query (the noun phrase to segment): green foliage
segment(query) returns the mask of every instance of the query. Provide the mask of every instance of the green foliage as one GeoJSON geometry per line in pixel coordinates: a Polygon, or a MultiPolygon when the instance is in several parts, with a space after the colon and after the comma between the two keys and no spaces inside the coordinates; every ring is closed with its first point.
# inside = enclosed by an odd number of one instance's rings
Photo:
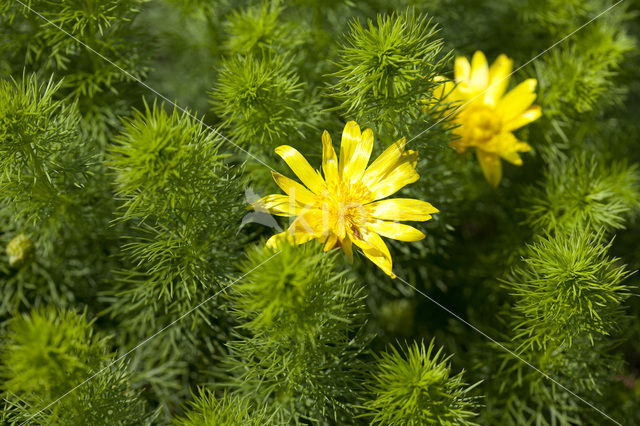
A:
{"type": "MultiPolygon", "coordinates": [[[[210,298],[227,282],[227,274],[232,271],[231,261],[243,240],[237,236],[237,225],[245,211],[242,195],[242,178],[237,169],[225,163],[226,156],[220,152],[221,138],[187,113],[167,112],[162,106],[147,107],[142,111],[138,111],[125,124],[109,154],[109,164],[114,175],[117,194],[121,201],[118,220],[123,222],[129,229],[127,241],[122,246],[123,266],[118,273],[119,285],[105,296],[116,299],[108,310],[126,332],[120,334],[123,345],[130,347],[146,337],[146,327],[157,330],[179,319],[192,308],[210,298]]],[[[210,306],[204,307],[184,322],[173,327],[165,337],[170,343],[154,342],[136,354],[137,362],[146,363],[148,369],[157,369],[168,376],[163,378],[147,377],[143,379],[155,382],[156,390],[167,401],[189,394],[187,386],[176,386],[176,375],[186,382],[189,371],[182,354],[186,351],[194,359],[211,356],[214,344],[199,341],[208,333],[220,331],[214,317],[219,315],[212,300],[210,306]]]]}
{"type": "Polygon", "coordinates": [[[239,197],[242,183],[237,173],[224,163],[225,155],[218,152],[222,141],[218,134],[208,131],[201,122],[175,110],[169,114],[161,107],[146,107],[144,112],[136,112],[133,118],[124,125],[123,132],[116,138],[117,144],[111,149],[109,163],[114,174],[117,193],[122,200],[120,220],[131,221],[139,234],[138,238],[125,246],[125,252],[149,274],[149,284],[156,283],[159,295],[172,299],[174,295],[174,283],[180,282],[180,293],[188,298],[202,286],[210,287],[225,270],[224,261],[219,255],[229,256],[228,252],[234,244],[235,224],[245,210],[239,197]]]}
{"type": "Polygon", "coordinates": [[[630,128],[622,130],[626,122],[620,111],[629,111],[624,105],[629,87],[625,82],[628,77],[629,60],[635,55],[636,39],[631,33],[633,12],[629,10],[629,3],[621,2],[614,5],[600,0],[559,2],[555,0],[548,0],[549,8],[540,8],[533,2],[523,9],[517,8],[516,13],[528,24],[536,23],[542,30],[536,34],[539,40],[545,40],[537,49],[541,52],[558,40],[567,37],[564,41],[548,51],[532,64],[534,72],[526,73],[538,79],[539,87],[538,103],[542,106],[545,116],[539,123],[541,133],[538,137],[542,143],[536,148],[552,162],[556,157],[565,155],[568,148],[576,154],[584,150],[592,150],[598,158],[616,159],[627,154],[623,151],[633,137],[630,128]],[[594,151],[592,145],[599,145],[594,151]]]}
{"type": "Polygon", "coordinates": [[[611,337],[619,335],[627,321],[623,304],[632,293],[629,273],[619,260],[608,255],[613,243],[603,243],[603,233],[623,226],[625,213],[635,205],[637,179],[635,170],[618,163],[611,168],[599,166],[593,158],[582,156],[575,163],[565,159],[551,164],[553,178],[547,180],[546,193],[538,190],[532,201],[534,208],[527,212],[529,221],[542,233],[550,233],[527,246],[522,263],[516,266],[505,284],[514,298],[513,306],[507,313],[512,329],[512,341],[504,344],[519,357],[502,354],[503,362],[498,366],[501,376],[505,378],[492,394],[485,414],[487,421],[513,425],[527,424],[564,425],[588,423],[601,414],[584,408],[577,400],[577,394],[615,418],[620,418],[612,409],[606,396],[615,385],[614,380],[625,370],[622,357],[611,337]],[[555,380],[546,379],[540,371],[555,380]]]}
{"type": "Polygon", "coordinates": [[[518,14],[524,22],[540,26],[545,31],[552,31],[554,37],[560,37],[564,35],[567,30],[575,29],[581,23],[579,18],[598,12],[603,9],[601,1],[559,0],[543,0],[539,1],[529,0],[525,0],[520,3],[517,8],[518,14]]]}
{"type": "MultiPolygon", "coordinates": [[[[602,416],[578,398],[582,398],[616,419],[624,419],[604,407],[610,403],[610,390],[616,377],[623,370],[620,353],[609,353],[612,347],[600,338],[595,345],[587,339],[575,339],[572,345],[549,346],[542,350],[531,349],[515,357],[496,346],[488,349],[484,356],[486,367],[484,373],[494,378],[487,391],[487,408],[481,413],[480,424],[502,424],[510,426],[537,424],[545,426],[558,425],[590,424],[597,420],[598,423],[606,422],[602,416]]],[[[505,343],[506,347],[513,351],[517,350],[517,344],[505,343]]]]}
{"type": "Polygon", "coordinates": [[[359,121],[376,124],[380,127],[403,128],[402,123],[408,119],[417,117],[420,111],[419,103],[430,97],[431,93],[438,83],[434,82],[433,78],[441,73],[447,57],[443,52],[443,41],[437,38],[438,28],[425,16],[409,11],[402,14],[395,14],[387,16],[379,15],[375,23],[369,20],[366,27],[358,20],[352,21],[336,66],[338,70],[333,74],[337,81],[331,88],[333,96],[340,104],[341,109],[347,117],[352,117],[359,121]]]}
{"type": "Polygon", "coordinates": [[[599,335],[608,335],[618,327],[620,323],[612,320],[620,317],[622,304],[630,294],[630,288],[623,283],[629,274],[623,266],[617,266],[618,260],[606,257],[611,244],[602,244],[602,235],[594,235],[582,230],[568,233],[559,233],[554,236],[529,245],[522,265],[515,270],[507,286],[516,299],[515,309],[516,313],[515,338],[522,342],[521,351],[544,348],[550,344],[554,347],[571,346],[574,338],[587,337],[593,343],[599,335]]]}
{"type": "Polygon", "coordinates": [[[105,340],[94,336],[93,331],[84,315],[79,315],[71,311],[61,311],[51,308],[46,308],[14,319],[10,324],[7,339],[2,355],[3,364],[2,373],[5,391],[34,402],[33,397],[50,402],[81,381],[100,365],[108,357],[105,340]]]}
{"type": "Polygon", "coordinates": [[[452,375],[448,357],[442,357],[442,347],[433,355],[434,345],[433,339],[426,349],[424,343],[411,345],[401,352],[394,347],[388,352],[380,355],[368,387],[373,396],[363,404],[369,415],[373,417],[372,424],[391,425],[426,425],[430,424],[449,425],[473,425],[474,410],[477,406],[475,399],[468,394],[473,387],[467,387],[463,381],[462,374],[452,375]]]}
{"type": "Polygon", "coordinates": [[[545,181],[540,187],[530,189],[526,195],[529,205],[524,209],[527,216],[527,223],[540,233],[576,229],[590,229],[596,231],[602,228],[608,231],[623,228],[626,217],[636,214],[640,199],[639,187],[640,179],[636,166],[627,166],[624,162],[617,162],[607,166],[592,156],[580,155],[573,158],[560,159],[551,163],[545,174],[545,181]]]}
{"type": "Polygon", "coordinates": [[[230,14],[226,28],[228,38],[225,44],[226,48],[230,54],[258,54],[265,51],[290,51],[300,40],[293,37],[296,28],[288,22],[281,22],[280,18],[283,8],[278,1],[266,1],[261,4],[242,10],[235,10],[230,14]]]}
{"type": "Polygon", "coordinates": [[[225,394],[221,399],[217,399],[213,393],[204,389],[200,389],[199,395],[195,397],[194,401],[189,403],[189,409],[184,417],[174,420],[174,424],[178,426],[261,426],[271,423],[271,418],[264,409],[256,409],[245,399],[225,394]]]}
{"type": "Polygon", "coordinates": [[[380,309],[379,317],[382,327],[392,334],[403,335],[410,335],[414,324],[415,311],[416,307],[414,301],[410,299],[399,299],[386,302],[380,309]]]}
{"type": "Polygon", "coordinates": [[[636,424],[640,418],[638,302],[632,296],[640,255],[637,248],[639,191],[637,170],[640,102],[637,2],[624,2],[575,31],[614,3],[601,0],[398,0],[329,1],[225,0],[27,0],[49,23],[16,1],[0,0],[0,334],[0,423],[56,425],[175,424],[181,425],[334,424],[462,424],[563,426],[607,423],[607,414],[621,423],[636,424]],[[336,135],[350,119],[377,130],[373,156],[404,135],[418,155],[419,180],[396,195],[428,201],[441,210],[430,222],[415,224],[428,236],[419,242],[387,241],[399,279],[392,280],[362,259],[349,266],[339,250],[324,253],[316,242],[275,252],[264,248],[264,239],[274,229],[245,221],[247,197],[277,192],[268,165],[282,167],[272,148],[284,143],[295,147],[316,166],[320,165],[322,129],[336,135]],[[449,147],[452,126],[440,99],[434,98],[435,76],[452,77],[451,49],[467,58],[480,49],[491,59],[506,53],[519,68],[511,83],[536,77],[543,116],[517,133],[534,148],[521,167],[506,165],[501,187],[488,187],[473,154],[462,156],[449,147]],[[160,106],[155,90],[178,105],[160,106]],[[237,143],[260,160],[248,159],[237,143]],[[477,329],[449,315],[452,311],[477,329]]]}
{"type": "Polygon", "coordinates": [[[322,422],[345,422],[353,412],[360,386],[361,362],[358,355],[363,349],[364,336],[357,333],[363,322],[362,291],[352,282],[336,271],[336,253],[322,253],[321,244],[308,244],[303,246],[286,246],[276,254],[261,247],[251,248],[247,260],[241,265],[245,274],[263,263],[263,268],[257,269],[236,285],[231,296],[234,311],[238,317],[247,320],[242,326],[251,333],[227,344],[231,355],[222,369],[230,374],[231,384],[237,393],[268,406],[277,420],[286,423],[311,421],[322,422]]]}
{"type": "Polygon", "coordinates": [[[0,230],[0,244],[10,256],[22,234],[30,241],[23,249],[32,262],[8,259],[6,272],[0,266],[0,277],[4,282],[0,306],[0,316],[24,304],[28,300],[38,300],[63,305],[77,298],[91,298],[99,281],[108,278],[109,260],[107,256],[112,238],[104,234],[112,207],[107,184],[104,179],[104,168],[96,162],[96,149],[85,142],[78,126],[79,118],[76,106],[55,99],[61,85],[50,80],[42,86],[33,75],[25,75],[18,81],[0,80],[0,230]],[[67,262],[65,268],[58,267],[67,262]]]}
{"type": "Polygon", "coordinates": [[[94,334],[92,324],[86,321],[85,314],[80,315],[72,311],[44,308],[12,319],[2,350],[2,366],[1,374],[5,380],[3,397],[9,402],[3,411],[7,418],[7,424],[17,424],[30,421],[37,415],[38,424],[69,426],[78,424],[111,425],[140,424],[151,417],[144,404],[130,386],[128,373],[122,362],[102,372],[93,380],[83,383],[92,373],[100,371],[102,366],[109,361],[106,339],[94,334]],[[83,387],[80,392],[66,393],[78,385],[83,387]]]}
{"type": "MultiPolygon", "coordinates": [[[[345,272],[335,273],[336,255],[325,255],[314,245],[307,245],[301,248],[287,246],[269,262],[233,287],[234,311],[238,317],[244,321],[242,326],[258,336],[267,335],[272,339],[299,340],[312,344],[321,335],[331,341],[338,341],[351,326],[354,311],[359,299],[357,287],[345,281],[345,272]]],[[[245,273],[268,259],[273,254],[259,246],[249,251],[247,260],[243,262],[241,268],[245,273]]]]}
{"type": "Polygon", "coordinates": [[[50,80],[45,86],[39,85],[35,77],[24,77],[20,82],[0,81],[0,165],[2,172],[0,184],[3,204],[10,206],[19,214],[21,220],[27,223],[42,221],[53,216],[71,214],[77,211],[67,204],[74,198],[69,196],[87,181],[88,163],[92,154],[90,148],[81,143],[76,125],[79,118],[75,106],[52,99],[61,86],[50,80]]]}
{"type": "Polygon", "coordinates": [[[148,3],[139,17],[138,25],[145,27],[154,41],[155,51],[162,53],[156,57],[145,83],[182,107],[201,112],[209,110],[209,101],[206,93],[217,73],[217,69],[223,49],[222,31],[224,18],[222,10],[215,2],[207,1],[209,7],[216,6],[216,14],[206,13],[199,8],[191,8],[185,0],[177,1],[156,1],[148,3]],[[177,74],[182,78],[176,79],[177,74]]]}
{"type": "Polygon", "coordinates": [[[299,79],[290,65],[288,57],[266,54],[259,56],[252,55],[233,57],[222,65],[218,82],[211,94],[214,111],[224,118],[223,125],[228,128],[229,134],[234,141],[244,144],[275,144],[285,136],[291,138],[302,134],[299,112],[303,108],[301,86],[299,79]]]}
{"type": "Polygon", "coordinates": [[[7,42],[0,47],[0,53],[12,66],[11,73],[21,72],[23,63],[28,71],[39,74],[64,76],[59,95],[77,103],[84,120],[83,130],[93,139],[106,142],[105,138],[119,125],[119,116],[126,113],[133,100],[141,93],[135,80],[145,78],[147,66],[149,41],[132,23],[146,0],[91,0],[80,4],[75,0],[52,1],[48,0],[25,0],[26,7],[17,2],[4,0],[0,4],[0,8],[5,10],[0,21],[9,37],[7,42]],[[87,49],[85,45],[114,62],[115,66],[103,60],[87,49]]]}
{"type": "Polygon", "coordinates": [[[81,424],[88,424],[98,426],[123,425],[146,425],[151,423],[155,415],[150,413],[138,391],[132,389],[130,381],[130,374],[124,368],[122,364],[116,364],[116,367],[107,369],[98,376],[87,382],[79,392],[73,392],[57,403],[58,407],[42,424],[46,425],[73,426],[81,424]]]}
{"type": "Polygon", "coordinates": [[[229,167],[223,164],[224,155],[217,152],[222,141],[218,134],[210,131],[198,120],[175,109],[168,114],[163,106],[146,106],[143,112],[136,111],[132,119],[125,122],[122,132],[115,140],[116,144],[110,150],[110,165],[114,172],[117,194],[123,199],[123,219],[138,218],[144,220],[152,215],[156,218],[169,218],[177,215],[177,220],[185,221],[194,213],[201,217],[214,212],[221,201],[208,192],[217,185],[219,193],[224,193],[228,188],[224,184],[235,177],[228,174],[229,167]]]}
{"type": "Polygon", "coordinates": [[[262,158],[271,158],[273,148],[285,141],[291,142],[317,136],[319,124],[325,117],[322,108],[323,101],[319,99],[316,90],[311,90],[308,84],[300,78],[300,73],[306,65],[305,61],[309,55],[302,47],[307,33],[289,17],[284,16],[284,9],[279,1],[265,1],[247,8],[230,12],[225,27],[225,50],[227,54],[219,68],[217,80],[210,94],[213,111],[222,118],[222,125],[234,142],[245,145],[262,158]]]}
{"type": "Polygon", "coordinates": [[[621,27],[613,23],[595,22],[578,38],[551,51],[541,61],[536,63],[536,76],[539,82],[541,105],[548,118],[565,117],[585,113],[612,104],[620,99],[620,89],[616,84],[614,78],[619,71],[624,59],[635,46],[633,41],[621,27]]]}

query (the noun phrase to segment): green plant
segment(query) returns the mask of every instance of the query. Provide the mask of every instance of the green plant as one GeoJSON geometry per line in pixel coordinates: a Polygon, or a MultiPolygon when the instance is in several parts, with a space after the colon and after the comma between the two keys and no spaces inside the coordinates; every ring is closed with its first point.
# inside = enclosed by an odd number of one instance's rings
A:
{"type": "Polygon", "coordinates": [[[433,90],[439,83],[433,79],[441,73],[448,57],[443,51],[443,41],[437,38],[437,26],[430,20],[411,11],[401,14],[377,17],[376,21],[369,20],[366,27],[358,20],[352,21],[336,66],[339,70],[333,74],[337,81],[331,88],[331,93],[340,104],[340,108],[344,115],[366,123],[372,123],[380,127],[406,129],[401,123],[411,119],[417,119],[421,110],[420,102],[430,97],[433,90]]]}
{"type": "Polygon", "coordinates": [[[434,343],[432,340],[426,349],[424,343],[411,345],[401,352],[393,346],[389,352],[381,354],[377,362],[377,367],[372,374],[368,386],[371,396],[364,404],[367,415],[373,417],[372,424],[393,425],[418,425],[439,424],[444,425],[473,424],[474,410],[477,406],[475,399],[469,394],[473,386],[467,387],[462,380],[462,373],[453,376],[450,371],[449,357],[442,357],[442,347],[433,355],[434,343]]]}
{"type": "MultiPolygon", "coordinates": [[[[0,391],[0,424],[91,425],[263,425],[469,424],[560,426],[618,423],[640,425],[640,333],[635,271],[640,267],[638,240],[640,104],[638,3],[595,0],[364,0],[360,1],[276,0],[0,0],[0,391]],[[272,170],[291,176],[273,149],[285,144],[303,153],[314,169],[322,169],[322,131],[336,136],[350,119],[376,130],[370,160],[403,137],[420,180],[399,190],[397,197],[427,201],[440,211],[419,228],[427,237],[410,244],[389,242],[395,280],[365,261],[357,247],[352,265],[319,234],[308,244],[266,250],[264,241],[291,224],[249,209],[257,197],[278,192],[272,170]],[[542,116],[513,134],[532,147],[519,168],[505,163],[499,188],[488,186],[475,157],[455,151],[456,122],[440,91],[458,76],[456,92],[470,88],[459,56],[470,58],[479,49],[491,62],[502,54],[513,59],[512,84],[534,78],[542,116]]],[[[312,184],[316,209],[332,189],[312,184]]],[[[366,211],[356,229],[367,232],[376,212],[366,211]]],[[[473,77],[484,83],[482,66],[473,77]]]]}

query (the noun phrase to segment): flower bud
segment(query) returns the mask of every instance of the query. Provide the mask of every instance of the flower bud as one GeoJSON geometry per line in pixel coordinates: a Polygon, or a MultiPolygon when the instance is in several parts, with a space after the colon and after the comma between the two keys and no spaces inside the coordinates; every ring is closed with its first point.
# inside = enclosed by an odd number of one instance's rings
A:
{"type": "Polygon", "coordinates": [[[9,258],[10,267],[19,268],[30,261],[33,257],[35,251],[33,242],[24,234],[22,233],[12,239],[7,246],[6,251],[9,258]]]}

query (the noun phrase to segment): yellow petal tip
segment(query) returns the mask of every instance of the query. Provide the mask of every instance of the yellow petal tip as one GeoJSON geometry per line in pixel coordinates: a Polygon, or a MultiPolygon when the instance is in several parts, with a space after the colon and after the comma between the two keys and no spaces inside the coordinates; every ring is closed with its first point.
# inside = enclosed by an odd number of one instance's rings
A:
{"type": "Polygon", "coordinates": [[[531,92],[535,91],[535,90],[537,86],[537,79],[533,78],[531,78],[526,80],[527,86],[531,92]]]}

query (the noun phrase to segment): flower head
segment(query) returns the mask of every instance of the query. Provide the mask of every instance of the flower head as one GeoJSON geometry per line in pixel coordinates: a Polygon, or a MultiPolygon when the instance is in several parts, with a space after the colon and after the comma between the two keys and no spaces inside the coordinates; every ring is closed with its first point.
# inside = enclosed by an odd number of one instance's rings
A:
{"type": "Polygon", "coordinates": [[[363,133],[356,122],[352,121],[347,123],[343,131],[339,158],[334,150],[329,132],[325,131],[322,136],[323,150],[322,172],[313,169],[302,155],[292,147],[284,145],[275,149],[276,153],[281,156],[300,180],[301,184],[278,173],[272,173],[276,183],[288,195],[269,195],[254,203],[254,208],[266,210],[273,214],[295,218],[287,230],[272,237],[267,241],[267,247],[278,247],[284,240],[297,245],[315,239],[323,241],[325,251],[338,247],[342,248],[351,263],[353,259],[352,245],[359,247],[365,256],[393,278],[391,254],[381,236],[403,241],[417,241],[425,237],[422,232],[397,220],[424,221],[431,219],[431,214],[438,212],[431,204],[420,200],[402,198],[382,200],[405,186],[418,180],[419,176],[415,169],[417,161],[417,152],[409,150],[405,151],[405,138],[401,139],[388,148],[368,167],[374,140],[373,130],[367,128],[363,133]]]}
{"type": "Polygon", "coordinates": [[[527,143],[519,141],[511,132],[541,117],[541,107],[532,104],[536,97],[535,90],[537,83],[536,79],[527,79],[505,94],[514,62],[505,55],[500,55],[489,68],[484,53],[476,51],[470,63],[465,57],[457,57],[455,63],[455,82],[447,81],[441,85],[436,96],[448,101],[462,104],[452,117],[457,126],[453,131],[459,138],[449,144],[462,153],[471,147],[475,147],[477,156],[487,181],[494,187],[499,185],[502,175],[501,158],[515,165],[523,164],[518,153],[530,151],[531,147],[527,143]]]}

